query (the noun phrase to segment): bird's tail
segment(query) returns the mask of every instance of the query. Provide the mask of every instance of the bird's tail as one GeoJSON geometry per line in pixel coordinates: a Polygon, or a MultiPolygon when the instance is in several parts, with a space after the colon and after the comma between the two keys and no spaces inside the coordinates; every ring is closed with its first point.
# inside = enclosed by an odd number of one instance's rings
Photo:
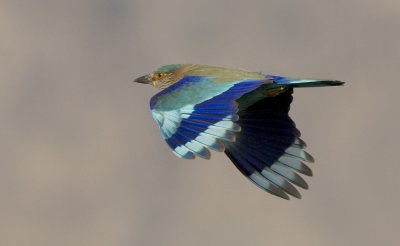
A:
{"type": "Polygon", "coordinates": [[[266,75],[267,78],[272,79],[273,83],[280,86],[285,85],[285,87],[311,87],[332,86],[337,86],[345,84],[343,83],[345,82],[334,80],[325,80],[305,79],[291,78],[279,76],[270,75],[266,75]]]}

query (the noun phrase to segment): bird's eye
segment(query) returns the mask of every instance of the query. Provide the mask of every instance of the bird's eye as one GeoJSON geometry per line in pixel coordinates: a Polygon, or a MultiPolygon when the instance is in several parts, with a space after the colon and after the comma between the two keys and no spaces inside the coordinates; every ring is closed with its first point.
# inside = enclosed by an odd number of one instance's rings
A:
{"type": "Polygon", "coordinates": [[[153,73],[151,76],[151,78],[157,80],[161,79],[166,76],[166,73],[153,73]]]}

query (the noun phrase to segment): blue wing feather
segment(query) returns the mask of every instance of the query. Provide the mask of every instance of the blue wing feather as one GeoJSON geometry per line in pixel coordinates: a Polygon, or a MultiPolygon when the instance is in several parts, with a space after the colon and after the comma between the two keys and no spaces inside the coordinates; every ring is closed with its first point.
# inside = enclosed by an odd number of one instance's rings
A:
{"type": "Polygon", "coordinates": [[[238,81],[226,83],[221,83],[213,82],[211,77],[190,76],[184,78],[176,83],[160,92],[151,99],[150,105],[154,118],[159,126],[163,136],[169,145],[179,155],[184,158],[193,158],[185,152],[189,151],[205,159],[209,157],[203,148],[205,146],[211,149],[224,150],[218,140],[234,141],[235,137],[234,132],[239,131],[240,127],[232,121],[238,120],[237,112],[238,108],[237,104],[235,100],[244,94],[249,92],[257,88],[265,82],[263,81],[238,81]],[[215,141],[209,141],[211,137],[215,141]]]}

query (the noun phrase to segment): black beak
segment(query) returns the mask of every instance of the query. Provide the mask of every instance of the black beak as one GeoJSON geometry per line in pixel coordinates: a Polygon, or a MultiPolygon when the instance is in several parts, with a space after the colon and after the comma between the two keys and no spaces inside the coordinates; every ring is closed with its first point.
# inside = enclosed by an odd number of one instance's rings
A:
{"type": "Polygon", "coordinates": [[[147,84],[150,82],[149,76],[147,75],[143,76],[142,76],[135,79],[134,82],[140,83],[147,84]]]}

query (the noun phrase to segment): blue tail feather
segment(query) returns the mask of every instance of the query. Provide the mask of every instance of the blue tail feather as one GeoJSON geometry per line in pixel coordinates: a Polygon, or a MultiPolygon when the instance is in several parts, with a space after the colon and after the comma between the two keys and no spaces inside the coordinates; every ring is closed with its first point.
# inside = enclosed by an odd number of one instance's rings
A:
{"type": "Polygon", "coordinates": [[[264,75],[268,78],[272,80],[274,84],[279,85],[288,85],[291,87],[311,87],[332,86],[337,86],[345,84],[343,83],[345,82],[334,80],[326,80],[306,79],[292,78],[280,76],[270,75],[264,75]]]}

